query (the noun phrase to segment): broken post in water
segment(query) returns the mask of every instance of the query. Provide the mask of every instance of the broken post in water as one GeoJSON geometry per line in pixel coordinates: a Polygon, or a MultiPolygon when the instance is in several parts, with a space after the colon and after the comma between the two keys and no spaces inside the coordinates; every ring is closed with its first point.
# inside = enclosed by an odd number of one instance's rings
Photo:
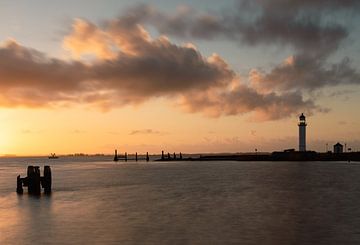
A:
{"type": "Polygon", "coordinates": [[[39,166],[33,166],[29,165],[27,169],[27,177],[23,178],[21,178],[19,174],[17,177],[17,187],[16,192],[19,194],[23,194],[23,187],[28,187],[28,193],[34,195],[40,195],[41,193],[41,187],[44,188],[44,193],[46,194],[50,194],[51,192],[52,180],[51,170],[50,166],[44,166],[44,175],[42,178],[40,175],[40,170],[39,166]]]}
{"type": "Polygon", "coordinates": [[[115,149],[114,161],[118,161],[119,159],[118,160],[117,150],[115,149]]]}

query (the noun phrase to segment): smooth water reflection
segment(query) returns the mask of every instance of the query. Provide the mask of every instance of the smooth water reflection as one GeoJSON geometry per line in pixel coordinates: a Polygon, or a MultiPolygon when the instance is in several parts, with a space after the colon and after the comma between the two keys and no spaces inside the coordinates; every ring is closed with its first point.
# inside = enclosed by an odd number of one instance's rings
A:
{"type": "Polygon", "coordinates": [[[67,159],[52,163],[54,193],[50,196],[33,197],[26,194],[19,196],[15,193],[17,173],[25,174],[27,161],[15,160],[8,162],[2,159],[0,165],[0,244],[201,244],[360,244],[360,185],[358,181],[360,174],[360,164],[332,163],[211,162],[155,163],[117,163],[67,159]]]}

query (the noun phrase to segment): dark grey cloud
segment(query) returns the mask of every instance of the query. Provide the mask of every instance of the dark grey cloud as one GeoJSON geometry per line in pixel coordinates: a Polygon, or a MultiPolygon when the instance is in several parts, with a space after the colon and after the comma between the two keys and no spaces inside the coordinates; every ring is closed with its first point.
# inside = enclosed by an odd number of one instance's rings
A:
{"type": "Polygon", "coordinates": [[[57,91],[60,89],[61,91],[74,90],[83,88],[81,83],[87,72],[85,65],[80,62],[67,62],[57,59],[53,59],[46,57],[46,55],[36,50],[24,47],[13,41],[9,41],[2,47],[0,47],[0,75],[1,79],[0,88],[5,91],[8,87],[23,89],[32,88],[36,85],[42,89],[51,91],[52,90],[57,91]]]}
{"type": "Polygon", "coordinates": [[[360,74],[351,64],[351,60],[347,57],[343,57],[341,61],[329,62],[329,57],[337,51],[345,39],[348,37],[355,20],[360,17],[360,1],[354,0],[265,0],[261,1],[247,0],[238,0],[232,9],[225,11],[201,12],[189,7],[181,7],[174,13],[167,13],[145,4],[135,6],[125,12],[119,19],[134,23],[140,23],[155,26],[160,33],[185,38],[210,39],[223,38],[251,46],[264,45],[289,46],[294,49],[293,63],[285,65],[281,62],[270,71],[261,72],[262,81],[258,81],[257,88],[285,91],[307,91],[329,86],[356,84],[360,83],[360,74]]]}
{"type": "Polygon", "coordinates": [[[357,70],[352,67],[349,58],[344,58],[341,62],[329,65],[321,59],[314,59],[313,57],[309,57],[305,55],[298,55],[296,56],[290,57],[288,61],[276,67],[269,72],[262,72],[256,71],[257,75],[253,80],[254,86],[258,85],[260,88],[273,89],[280,91],[303,90],[309,90],[318,89],[327,86],[333,86],[351,84],[360,85],[360,75],[357,70]]]}
{"type": "Polygon", "coordinates": [[[344,39],[348,36],[349,32],[348,26],[341,21],[347,17],[351,13],[356,14],[360,9],[359,1],[315,0],[305,0],[301,1],[295,0],[271,0],[259,1],[241,0],[240,3],[240,9],[244,11],[258,11],[259,15],[251,21],[247,21],[236,15],[230,18],[235,24],[234,28],[239,25],[238,32],[244,41],[250,44],[274,44],[289,45],[296,49],[298,53],[305,53],[309,56],[327,56],[335,51],[344,39]],[[246,9],[245,5],[252,6],[246,9]]]}
{"type": "Polygon", "coordinates": [[[45,104],[49,105],[53,102],[61,101],[70,99],[74,100],[76,91],[88,91],[91,82],[85,83],[84,79],[88,76],[88,71],[85,65],[80,62],[67,62],[57,59],[45,57],[46,55],[30,48],[26,48],[13,41],[9,41],[2,47],[0,47],[0,90],[1,88],[0,103],[1,106],[15,106],[24,105],[37,107],[45,104]]]}
{"type": "Polygon", "coordinates": [[[121,90],[136,90],[136,93],[143,96],[155,96],[168,95],[190,90],[200,90],[220,86],[229,81],[234,77],[234,72],[220,63],[210,63],[197,51],[191,48],[181,47],[177,46],[166,41],[156,41],[147,49],[142,51],[139,55],[133,56],[125,54],[121,54],[115,59],[102,62],[93,66],[95,78],[102,81],[102,86],[108,86],[112,88],[117,88],[121,90]]]}
{"type": "Polygon", "coordinates": [[[295,1],[291,0],[266,0],[262,1],[244,0],[237,0],[237,6],[227,11],[203,13],[191,8],[180,8],[176,13],[164,13],[148,5],[139,5],[128,10],[121,16],[130,22],[150,24],[156,26],[160,33],[172,35],[185,38],[192,37],[203,39],[224,38],[252,45],[260,44],[267,45],[281,44],[282,45],[288,45],[299,51],[304,52],[310,51],[318,55],[327,55],[337,49],[341,41],[348,36],[349,29],[342,22],[337,20],[338,14],[343,14],[339,17],[351,16],[349,13],[356,15],[360,9],[360,1],[312,0],[295,1]]]}
{"type": "Polygon", "coordinates": [[[193,112],[200,112],[213,117],[237,115],[252,112],[253,114],[252,118],[258,120],[275,120],[287,117],[301,111],[311,114],[315,111],[320,111],[324,109],[318,107],[311,99],[305,100],[299,91],[291,92],[287,92],[278,94],[273,92],[267,93],[260,93],[250,87],[244,86],[240,86],[230,91],[212,92],[197,94],[193,94],[184,97],[181,104],[186,111],[193,112]]]}

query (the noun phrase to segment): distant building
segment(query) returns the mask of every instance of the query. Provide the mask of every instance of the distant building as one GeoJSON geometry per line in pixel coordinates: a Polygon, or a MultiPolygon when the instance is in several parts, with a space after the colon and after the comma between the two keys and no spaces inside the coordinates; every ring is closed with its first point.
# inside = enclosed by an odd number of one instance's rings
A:
{"type": "Polygon", "coordinates": [[[305,152],[306,150],[306,125],[307,127],[306,119],[303,113],[302,113],[299,118],[299,125],[298,123],[299,129],[299,151],[301,152],[305,152]]]}
{"type": "Polygon", "coordinates": [[[343,153],[343,145],[338,142],[338,143],[333,146],[334,152],[335,154],[342,153],[343,153]]]}

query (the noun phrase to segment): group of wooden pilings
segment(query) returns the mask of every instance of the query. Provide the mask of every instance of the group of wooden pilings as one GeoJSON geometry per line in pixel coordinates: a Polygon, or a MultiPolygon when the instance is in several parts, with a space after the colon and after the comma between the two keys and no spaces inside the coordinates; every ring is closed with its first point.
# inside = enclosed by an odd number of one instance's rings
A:
{"type": "MultiPolygon", "coordinates": [[[[135,154],[135,158],[128,158],[128,155],[126,151],[123,156],[118,155],[117,150],[115,150],[115,153],[113,161],[118,161],[123,160],[126,162],[129,160],[136,160],[134,161],[142,160],[146,160],[148,163],[149,159],[149,155],[147,151],[146,153],[146,157],[144,158],[140,158],[139,159],[137,151],[135,154]]],[[[169,153],[168,152],[166,157],[163,150],[162,152],[161,157],[162,158],[158,160],[164,161],[181,160],[183,159],[181,151],[178,157],[175,152],[172,155],[169,153]]]]}
{"type": "Polygon", "coordinates": [[[136,151],[135,156],[135,158],[134,159],[128,158],[128,155],[126,151],[123,156],[119,156],[117,153],[117,150],[115,150],[114,161],[124,160],[126,162],[129,160],[135,160],[137,162],[139,160],[146,160],[148,163],[149,159],[149,155],[147,151],[146,153],[146,157],[144,158],[140,158],[139,159],[138,154],[136,151]]]}
{"type": "Polygon", "coordinates": [[[174,151],[172,158],[170,153],[167,153],[167,155],[165,158],[164,151],[162,151],[161,158],[162,161],[180,160],[182,160],[183,159],[182,154],[180,151],[178,159],[175,152],[174,151]]]}
{"type": "Polygon", "coordinates": [[[40,195],[41,193],[41,186],[44,190],[45,195],[46,194],[50,194],[51,192],[52,180],[51,170],[50,166],[44,166],[44,176],[40,177],[40,170],[39,166],[28,166],[27,171],[27,177],[23,178],[21,178],[19,174],[17,177],[17,187],[16,192],[19,194],[23,194],[23,186],[28,188],[28,193],[34,195],[40,195]]]}

